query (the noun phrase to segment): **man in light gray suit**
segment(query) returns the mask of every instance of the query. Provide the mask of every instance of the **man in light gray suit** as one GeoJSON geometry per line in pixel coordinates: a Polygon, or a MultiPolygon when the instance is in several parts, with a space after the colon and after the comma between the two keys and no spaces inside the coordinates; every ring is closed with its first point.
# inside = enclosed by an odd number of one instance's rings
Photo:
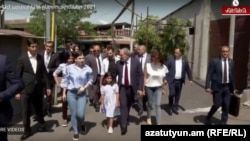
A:
{"type": "Polygon", "coordinates": [[[94,44],[93,47],[94,54],[92,55],[87,55],[85,60],[87,65],[91,67],[93,72],[93,84],[89,89],[89,95],[90,103],[93,104],[96,110],[96,112],[99,112],[100,105],[99,101],[100,95],[100,83],[99,85],[100,80],[102,63],[103,58],[104,58],[102,54],[101,53],[101,48],[99,44],[94,44]]]}
{"type": "Polygon", "coordinates": [[[121,129],[121,133],[122,135],[126,134],[127,130],[127,124],[128,124],[130,108],[134,102],[134,99],[135,95],[142,95],[143,87],[143,75],[140,63],[135,57],[131,57],[131,53],[130,52],[127,48],[124,48],[120,50],[121,60],[117,62],[118,79],[119,91],[120,106],[121,114],[120,123],[121,129]]]}
{"type": "MultiPolygon", "coordinates": [[[[147,49],[146,45],[142,44],[141,46],[140,44],[137,51],[138,55],[136,55],[136,58],[140,61],[142,69],[142,72],[144,72],[144,68],[147,63],[151,62],[151,55],[147,53],[147,49]]],[[[136,102],[139,102],[134,104],[138,104],[139,109],[138,114],[141,115],[142,115],[143,111],[143,109],[146,109],[147,97],[146,93],[144,92],[145,95],[141,95],[143,96],[136,98],[139,100],[136,102]]]]}

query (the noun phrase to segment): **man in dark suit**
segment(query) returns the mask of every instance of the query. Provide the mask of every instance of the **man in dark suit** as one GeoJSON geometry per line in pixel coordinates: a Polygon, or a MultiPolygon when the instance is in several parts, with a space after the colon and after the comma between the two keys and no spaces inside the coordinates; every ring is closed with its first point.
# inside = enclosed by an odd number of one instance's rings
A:
{"type": "MultiPolygon", "coordinates": [[[[144,73],[144,69],[146,64],[151,62],[151,55],[147,53],[147,48],[143,43],[141,46],[140,44],[137,48],[137,53],[136,57],[140,62],[142,68],[142,72],[144,73]]],[[[138,105],[139,109],[138,113],[140,116],[143,112],[143,109],[145,109],[146,111],[147,107],[146,109],[147,97],[146,92],[143,92],[146,94],[140,97],[138,97],[138,105]]]]}
{"type": "MultiPolygon", "coordinates": [[[[45,50],[42,54],[44,57],[44,61],[46,69],[48,74],[48,78],[50,86],[50,88],[54,89],[55,82],[53,76],[53,72],[56,70],[60,63],[59,56],[59,54],[54,52],[54,42],[52,41],[47,41],[45,44],[45,50]]],[[[52,95],[47,93],[45,93],[46,97],[46,105],[44,105],[46,108],[46,113],[50,118],[52,115],[52,95]]]]}
{"type": "MultiPolygon", "coordinates": [[[[2,55],[0,55],[0,98],[0,127],[3,128],[8,126],[6,125],[10,122],[11,122],[13,114],[13,109],[10,101],[12,97],[13,97],[18,93],[24,88],[24,84],[23,83],[16,73],[14,69],[15,68],[12,68],[9,61],[8,61],[6,56],[2,55]],[[7,81],[10,84],[7,88],[7,81]]],[[[3,141],[8,141],[7,136],[7,131],[5,132],[0,131],[0,140],[3,141]]]]}
{"type": "Polygon", "coordinates": [[[183,51],[179,48],[176,48],[174,54],[174,56],[170,56],[167,61],[166,65],[169,71],[169,72],[166,77],[167,82],[169,87],[169,106],[170,106],[172,111],[171,112],[170,114],[172,114],[172,112],[176,114],[178,114],[179,105],[179,101],[181,96],[182,87],[185,82],[186,75],[186,73],[188,77],[191,85],[192,85],[192,76],[190,68],[187,60],[182,57],[182,55],[183,51]]]}
{"type": "Polygon", "coordinates": [[[211,124],[211,119],[214,114],[221,105],[222,107],[222,112],[220,125],[221,124],[223,125],[227,123],[228,117],[231,94],[234,93],[234,62],[229,57],[229,52],[230,50],[228,46],[223,46],[221,49],[221,57],[218,57],[212,60],[211,61],[208,68],[206,80],[206,92],[211,93],[213,96],[213,105],[207,115],[206,120],[206,124],[211,124]]]}
{"type": "Polygon", "coordinates": [[[86,63],[86,64],[92,68],[93,74],[93,85],[90,86],[88,90],[89,95],[90,103],[93,104],[96,110],[96,112],[99,112],[100,108],[100,101],[99,103],[100,95],[100,83],[102,64],[104,57],[101,53],[101,48],[99,44],[94,44],[93,47],[94,54],[92,55],[88,55],[85,57],[86,63]]]}
{"type": "Polygon", "coordinates": [[[46,131],[45,122],[43,116],[43,96],[44,98],[43,91],[45,86],[47,94],[50,94],[51,92],[46,69],[44,63],[43,56],[37,53],[37,47],[38,45],[36,40],[32,39],[28,39],[27,43],[27,47],[28,51],[23,56],[19,58],[17,68],[18,75],[19,75],[24,83],[25,87],[25,88],[21,93],[16,96],[17,99],[21,99],[22,116],[23,120],[24,128],[25,129],[24,133],[21,137],[21,140],[24,140],[31,136],[30,118],[31,114],[31,104],[35,105],[34,106],[35,112],[37,115],[37,119],[40,125],[38,129],[38,131],[43,132],[41,131],[46,131]]]}
{"type": "Polygon", "coordinates": [[[139,60],[134,57],[131,57],[131,53],[130,52],[127,48],[124,48],[120,50],[121,60],[117,62],[118,76],[119,93],[121,94],[119,95],[120,101],[120,106],[121,114],[120,119],[121,133],[122,135],[126,134],[127,130],[127,126],[129,118],[130,109],[134,101],[135,95],[143,95],[143,75],[139,60]]]}

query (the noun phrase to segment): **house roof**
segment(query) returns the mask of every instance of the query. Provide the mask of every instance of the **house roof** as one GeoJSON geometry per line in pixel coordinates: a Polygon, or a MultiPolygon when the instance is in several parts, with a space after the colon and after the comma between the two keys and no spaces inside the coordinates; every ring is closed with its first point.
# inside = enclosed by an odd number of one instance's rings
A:
{"type": "MultiPolygon", "coordinates": [[[[95,28],[111,28],[112,23],[111,25],[111,23],[107,24],[97,24],[96,23],[95,28]]],[[[120,23],[114,23],[114,26],[123,26],[124,25],[125,27],[129,27],[132,25],[126,22],[122,22],[120,23]]]]}
{"type": "Polygon", "coordinates": [[[18,36],[32,38],[43,38],[45,37],[40,37],[27,32],[16,30],[4,29],[0,29],[0,36],[18,36]]]}
{"type": "Polygon", "coordinates": [[[163,20],[172,15],[176,12],[188,6],[196,0],[191,0],[191,1],[187,3],[181,7],[177,9],[169,14],[162,18],[161,19],[160,21],[163,20]]]}
{"type": "Polygon", "coordinates": [[[5,23],[8,24],[25,24],[29,23],[29,19],[16,19],[14,20],[5,20],[5,23]]]}

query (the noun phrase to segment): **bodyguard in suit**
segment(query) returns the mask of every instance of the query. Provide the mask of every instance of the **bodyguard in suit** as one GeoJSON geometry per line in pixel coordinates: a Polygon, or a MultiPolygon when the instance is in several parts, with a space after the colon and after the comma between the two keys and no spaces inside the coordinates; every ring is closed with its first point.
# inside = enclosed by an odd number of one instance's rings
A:
{"type": "Polygon", "coordinates": [[[127,48],[124,48],[120,50],[121,60],[117,62],[118,74],[118,81],[120,97],[120,107],[121,113],[120,118],[121,134],[123,135],[127,133],[127,126],[129,118],[130,109],[134,101],[134,98],[137,94],[141,96],[143,93],[142,94],[143,88],[143,75],[139,60],[134,57],[131,57],[131,53],[130,52],[127,48]]]}
{"type": "Polygon", "coordinates": [[[214,114],[221,105],[222,107],[222,112],[220,125],[221,123],[222,125],[226,124],[228,120],[229,106],[230,102],[231,94],[234,93],[234,62],[229,57],[229,52],[230,50],[228,46],[222,46],[221,51],[221,57],[214,58],[210,63],[208,68],[206,80],[206,92],[211,93],[213,96],[213,104],[210,110],[207,115],[206,120],[206,124],[211,124],[211,119],[214,114]]]}
{"type": "MultiPolygon", "coordinates": [[[[142,72],[144,73],[144,69],[146,64],[151,62],[151,55],[147,53],[147,47],[144,45],[139,45],[137,48],[137,52],[138,56],[137,54],[136,57],[140,62],[142,68],[142,72]]],[[[148,109],[146,108],[147,106],[146,107],[147,100],[147,96],[146,94],[140,97],[138,97],[138,106],[140,109],[138,112],[139,116],[140,115],[143,113],[143,109],[148,109]]]]}
{"type": "Polygon", "coordinates": [[[27,47],[28,51],[22,56],[19,59],[17,65],[17,70],[18,74],[21,78],[24,83],[25,87],[25,89],[19,94],[16,97],[18,100],[20,97],[21,101],[22,117],[25,130],[24,134],[21,136],[21,140],[24,140],[31,136],[30,118],[31,114],[31,104],[35,105],[34,106],[35,112],[37,115],[37,119],[39,123],[39,126],[38,131],[42,132],[46,130],[45,123],[43,116],[43,96],[44,98],[43,91],[44,87],[46,87],[46,91],[49,95],[51,92],[50,86],[48,80],[47,72],[44,63],[43,56],[37,53],[37,48],[38,44],[36,40],[32,39],[28,39],[27,42],[27,47]]]}
{"type": "MultiPolygon", "coordinates": [[[[3,128],[8,126],[6,125],[10,122],[11,122],[13,114],[13,109],[10,101],[12,97],[13,97],[18,93],[24,88],[24,84],[23,83],[16,73],[13,67],[11,67],[10,63],[5,55],[0,55],[0,98],[0,127],[3,128]],[[7,81],[10,84],[7,88],[7,81]]],[[[2,132],[1,130],[0,135],[0,140],[3,141],[8,141],[7,136],[7,132],[2,132]]]]}
{"type": "MultiPolygon", "coordinates": [[[[48,75],[49,84],[51,89],[53,89],[55,84],[54,78],[53,77],[53,73],[59,65],[60,64],[59,55],[53,51],[54,49],[54,42],[52,41],[47,41],[45,44],[45,50],[42,54],[44,57],[44,61],[45,65],[48,75]]],[[[46,113],[50,118],[52,115],[52,93],[45,93],[46,95],[46,106],[45,104],[46,109],[46,113]]]]}
{"type": "Polygon", "coordinates": [[[169,87],[169,105],[171,108],[171,115],[173,111],[173,113],[178,114],[179,105],[179,101],[181,96],[182,87],[185,82],[186,77],[186,73],[188,77],[191,85],[192,85],[192,76],[190,68],[187,60],[182,57],[182,55],[183,51],[179,48],[176,48],[174,52],[174,56],[170,56],[167,61],[166,65],[169,70],[169,72],[166,77],[167,82],[169,87]]]}
{"type": "Polygon", "coordinates": [[[100,98],[100,84],[101,70],[102,64],[104,57],[101,53],[101,48],[99,44],[94,44],[93,47],[94,54],[92,55],[87,55],[86,58],[86,65],[90,66],[92,68],[93,74],[93,85],[90,86],[88,90],[89,94],[89,99],[91,104],[93,104],[96,110],[96,112],[99,112],[100,106],[99,100],[100,98]]]}

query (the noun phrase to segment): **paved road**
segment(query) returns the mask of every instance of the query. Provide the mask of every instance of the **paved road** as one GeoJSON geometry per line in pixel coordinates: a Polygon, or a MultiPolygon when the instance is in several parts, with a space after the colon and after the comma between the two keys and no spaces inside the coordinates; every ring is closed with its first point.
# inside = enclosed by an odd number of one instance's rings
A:
{"type": "MultiPolygon", "coordinates": [[[[205,116],[207,113],[212,103],[212,98],[210,94],[205,93],[203,88],[199,85],[195,84],[191,87],[188,82],[183,89],[182,95],[180,103],[182,108],[179,115],[174,115],[170,116],[168,113],[168,105],[167,107],[168,100],[167,95],[163,96],[162,101],[162,124],[170,125],[181,124],[187,124],[198,125],[203,124],[205,116]]],[[[103,122],[105,118],[104,114],[96,113],[92,107],[88,106],[86,114],[86,120],[88,131],[86,135],[81,135],[79,140],[90,141],[103,141],[107,140],[126,141],[140,141],[140,124],[145,124],[146,114],[145,112],[139,121],[136,111],[132,110],[131,113],[131,120],[130,124],[128,128],[128,133],[122,137],[120,134],[120,128],[115,126],[113,134],[108,134],[106,129],[103,126],[103,122]]],[[[73,136],[72,132],[70,128],[70,122],[68,127],[63,127],[60,125],[61,119],[61,115],[60,108],[58,108],[51,118],[45,117],[50,132],[36,133],[31,137],[26,140],[29,141],[71,141],[73,136]]],[[[230,116],[229,119],[228,124],[246,124],[250,125],[250,107],[242,106],[241,107],[240,115],[238,117],[234,117],[230,116]]],[[[20,135],[9,135],[9,141],[15,141],[20,139],[20,135]]],[[[212,121],[218,124],[220,117],[220,111],[218,111],[212,121]]],[[[37,126],[32,123],[34,131],[37,126]]],[[[153,110],[153,114],[155,113],[153,110]]],[[[152,119],[155,120],[155,118],[152,119]]]]}

